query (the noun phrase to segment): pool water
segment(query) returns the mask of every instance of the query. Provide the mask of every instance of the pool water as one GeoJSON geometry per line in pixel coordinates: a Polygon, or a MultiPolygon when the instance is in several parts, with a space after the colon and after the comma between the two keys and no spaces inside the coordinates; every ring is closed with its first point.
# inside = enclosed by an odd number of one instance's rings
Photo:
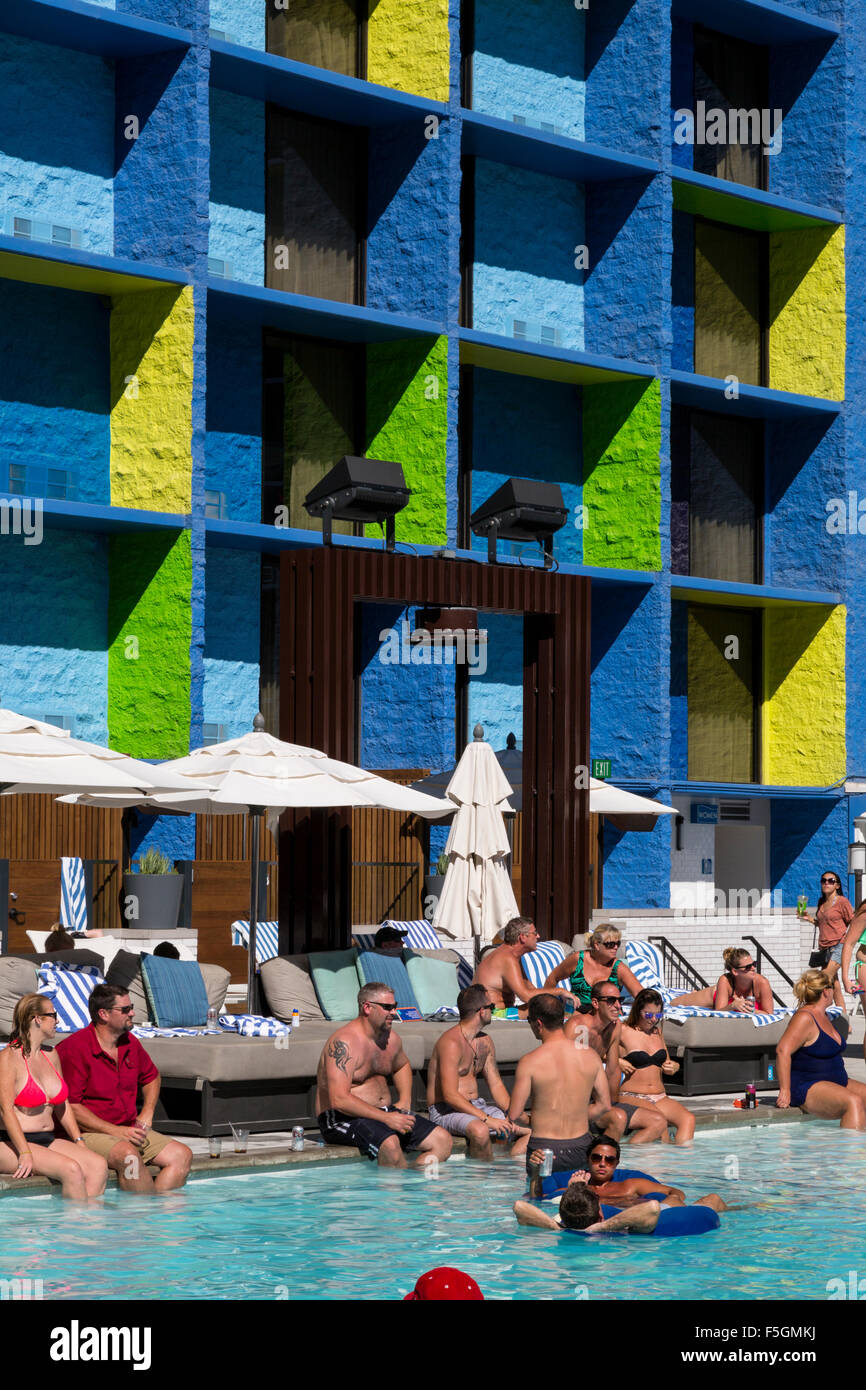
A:
{"type": "Polygon", "coordinates": [[[684,1189],[688,1199],[715,1189],[730,1203],[766,1203],[723,1215],[721,1230],[700,1236],[659,1240],[633,1236],[593,1240],[517,1227],[510,1207],[524,1188],[521,1166],[502,1157],[489,1167],[459,1159],[442,1166],[436,1181],[411,1171],[379,1171],[372,1163],[318,1166],[194,1180],[184,1190],[157,1201],[110,1192],[102,1207],[74,1208],[56,1194],[0,1198],[4,1238],[0,1252],[0,1279],[41,1279],[44,1299],[397,1299],[412,1288],[419,1274],[436,1265],[454,1265],[472,1274],[490,1299],[825,1299],[863,1265],[866,1246],[866,1136],[812,1120],[806,1124],[749,1127],[699,1135],[692,1148],[652,1145],[624,1151],[629,1163],[684,1189]]]}

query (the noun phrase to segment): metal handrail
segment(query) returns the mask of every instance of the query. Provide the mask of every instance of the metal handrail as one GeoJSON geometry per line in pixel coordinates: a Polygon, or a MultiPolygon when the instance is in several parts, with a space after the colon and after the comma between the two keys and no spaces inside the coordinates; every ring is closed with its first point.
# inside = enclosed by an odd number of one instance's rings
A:
{"type": "Polygon", "coordinates": [[[665,973],[665,983],[668,988],[685,988],[695,990],[708,987],[708,983],[682,954],[674,944],[665,936],[649,936],[649,943],[661,945],[663,966],[665,973]],[[669,970],[671,975],[676,974],[676,979],[669,978],[669,970]]]}
{"type": "MultiPolygon", "coordinates": [[[[764,948],[758,939],[751,935],[746,935],[741,939],[751,941],[755,947],[756,961],[756,970],[758,974],[762,973],[762,960],[764,956],[783,979],[794,989],[794,982],[784,969],[780,966],[771,953],[764,948]]],[[[782,1008],[788,1008],[789,1004],[784,1001],[771,986],[772,995],[782,1008]]]]}

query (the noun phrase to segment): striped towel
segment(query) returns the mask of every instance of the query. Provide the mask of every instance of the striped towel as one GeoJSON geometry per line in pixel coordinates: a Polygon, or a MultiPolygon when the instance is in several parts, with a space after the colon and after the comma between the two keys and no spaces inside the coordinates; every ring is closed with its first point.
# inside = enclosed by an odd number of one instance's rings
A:
{"type": "MultiPolygon", "coordinates": [[[[275,921],[258,921],[256,932],[256,964],[260,966],[267,961],[277,957],[279,953],[279,924],[275,921]]],[[[232,945],[249,949],[250,924],[248,920],[237,920],[231,924],[232,945]]]]}
{"type": "Polygon", "coordinates": [[[83,860],[78,857],[61,857],[61,922],[64,928],[71,932],[84,932],[88,927],[88,909],[84,865],[83,860]]]}
{"type": "Polygon", "coordinates": [[[220,1027],[228,1032],[235,1032],[247,1037],[274,1037],[292,1035],[292,1026],[271,1017],[259,1016],[248,1014],[225,1014],[220,1016],[219,1021],[220,1027]]]}
{"type": "MultiPolygon", "coordinates": [[[[550,940],[539,943],[533,951],[525,953],[521,958],[520,962],[524,977],[536,988],[541,988],[552,971],[564,961],[569,953],[569,948],[563,943],[557,940],[550,940]]],[[[558,987],[568,991],[569,985],[568,979],[560,982],[558,987]]]]}
{"type": "Polygon", "coordinates": [[[757,1028],[764,1027],[791,1017],[797,1011],[793,1009],[779,1009],[769,1013],[745,1014],[733,1011],[718,1011],[690,1006],[677,1007],[675,1003],[665,1009],[665,1021],[669,1020],[682,1022],[689,1018],[707,1018],[740,1020],[747,1019],[757,1028]]]}
{"type": "Polygon", "coordinates": [[[386,919],[379,925],[383,927],[391,927],[408,933],[405,939],[405,944],[415,949],[442,949],[444,944],[428,921],[423,920],[401,921],[386,919]]]}
{"type": "Polygon", "coordinates": [[[161,1028],[157,1026],[141,1024],[143,1025],[135,1025],[132,1031],[136,1036],[143,1038],[186,1036],[207,1036],[207,1030],[203,1028],[178,1027],[170,1028],[161,1028]]]}
{"type": "Polygon", "coordinates": [[[646,941],[638,940],[630,940],[625,943],[625,964],[635,976],[643,988],[652,988],[660,991],[664,990],[664,967],[661,953],[656,946],[646,941]]]}
{"type": "Polygon", "coordinates": [[[93,965],[78,965],[63,963],[44,963],[38,966],[37,992],[52,1000],[57,1016],[57,1031],[62,1032],[75,1032],[87,1027],[91,1021],[88,1004],[90,995],[97,984],[105,983],[104,977],[99,968],[93,965]]]}

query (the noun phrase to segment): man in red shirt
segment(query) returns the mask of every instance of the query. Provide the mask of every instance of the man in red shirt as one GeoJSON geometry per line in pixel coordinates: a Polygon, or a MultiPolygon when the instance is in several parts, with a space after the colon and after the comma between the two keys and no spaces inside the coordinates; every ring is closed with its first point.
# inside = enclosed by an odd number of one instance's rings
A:
{"type": "Polygon", "coordinates": [[[95,988],[89,998],[90,1025],[57,1044],[73,1110],[87,1148],[103,1156],[117,1175],[118,1186],[124,1190],[139,1193],[161,1193],[184,1185],[193,1155],[188,1147],[150,1129],[160,1088],[159,1072],[137,1038],[131,1035],[134,1018],[133,1006],[126,991],[103,983],[95,988]],[[148,1163],[161,1169],[155,1180],[149,1175],[148,1163]],[[140,1086],[143,1098],[140,1111],[137,1104],[140,1086]]]}

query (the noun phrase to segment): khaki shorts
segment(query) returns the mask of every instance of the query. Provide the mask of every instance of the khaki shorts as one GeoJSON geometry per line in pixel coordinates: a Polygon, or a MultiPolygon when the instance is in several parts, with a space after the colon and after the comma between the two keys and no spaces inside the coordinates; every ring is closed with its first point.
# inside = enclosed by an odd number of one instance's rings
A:
{"type": "MultiPolygon", "coordinates": [[[[113,1136],[96,1132],[83,1133],[83,1138],[85,1145],[90,1151],[98,1154],[107,1159],[113,1148],[123,1141],[113,1136]]],[[[169,1144],[173,1141],[171,1137],[162,1135],[155,1131],[149,1129],[146,1143],[139,1153],[145,1165],[152,1163],[158,1154],[169,1144]]]]}

